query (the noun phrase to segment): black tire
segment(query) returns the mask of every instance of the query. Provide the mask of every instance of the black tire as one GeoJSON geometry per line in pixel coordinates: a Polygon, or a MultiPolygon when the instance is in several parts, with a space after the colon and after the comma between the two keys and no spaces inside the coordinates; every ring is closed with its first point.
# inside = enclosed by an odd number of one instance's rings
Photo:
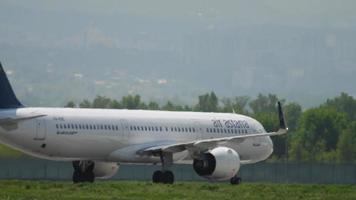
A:
{"type": "Polygon", "coordinates": [[[230,179],[230,183],[233,185],[239,185],[241,182],[241,178],[236,176],[234,176],[234,177],[230,179]]]}
{"type": "Polygon", "coordinates": [[[74,171],[79,171],[77,172],[81,171],[80,166],[80,161],[73,161],[72,164],[74,171]]]}
{"type": "Polygon", "coordinates": [[[87,171],[89,172],[86,172],[83,174],[85,178],[84,177],[85,180],[83,181],[93,183],[95,180],[95,176],[93,172],[91,171],[87,171]]]}
{"type": "Polygon", "coordinates": [[[166,184],[173,184],[174,182],[174,175],[172,171],[165,171],[163,174],[163,183],[166,184]]]}
{"type": "Polygon", "coordinates": [[[80,171],[74,171],[73,174],[72,179],[73,183],[78,183],[82,182],[82,173],[81,175],[80,171]]]}
{"type": "Polygon", "coordinates": [[[163,175],[162,171],[155,171],[153,174],[152,179],[153,183],[161,183],[163,178],[163,175]]]}
{"type": "Polygon", "coordinates": [[[86,170],[88,172],[93,172],[95,166],[95,162],[90,161],[88,166],[86,170]]]}

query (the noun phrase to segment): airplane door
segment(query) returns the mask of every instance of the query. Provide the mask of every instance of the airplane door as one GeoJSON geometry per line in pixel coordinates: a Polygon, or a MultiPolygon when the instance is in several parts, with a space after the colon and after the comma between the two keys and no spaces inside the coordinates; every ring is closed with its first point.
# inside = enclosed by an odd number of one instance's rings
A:
{"type": "Polygon", "coordinates": [[[36,122],[36,135],[34,139],[37,140],[44,140],[46,137],[46,130],[47,132],[46,121],[43,119],[37,119],[36,122]]]}
{"type": "Polygon", "coordinates": [[[121,134],[120,134],[122,139],[127,139],[125,140],[129,139],[129,134],[130,134],[128,122],[126,120],[122,119],[120,120],[121,128],[121,134]]]}

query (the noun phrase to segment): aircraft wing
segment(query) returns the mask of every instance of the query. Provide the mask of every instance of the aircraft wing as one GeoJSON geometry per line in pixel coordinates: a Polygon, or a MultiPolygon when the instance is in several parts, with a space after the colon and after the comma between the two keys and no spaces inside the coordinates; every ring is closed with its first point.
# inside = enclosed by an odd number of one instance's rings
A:
{"type": "Polygon", "coordinates": [[[280,125],[279,130],[275,132],[263,133],[258,133],[246,135],[241,135],[229,137],[216,138],[210,139],[206,139],[174,144],[162,145],[155,146],[140,150],[140,151],[136,152],[141,155],[157,155],[161,153],[177,153],[186,150],[193,152],[199,152],[207,150],[212,147],[228,142],[240,143],[249,138],[262,137],[281,135],[285,134],[288,130],[287,126],[285,122],[284,116],[280,102],[278,102],[278,106],[279,118],[280,125]]]}

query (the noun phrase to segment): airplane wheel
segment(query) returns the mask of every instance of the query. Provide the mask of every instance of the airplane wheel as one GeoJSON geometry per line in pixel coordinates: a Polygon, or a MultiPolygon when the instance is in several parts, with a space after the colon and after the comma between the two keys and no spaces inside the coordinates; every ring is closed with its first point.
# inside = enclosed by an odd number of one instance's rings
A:
{"type": "Polygon", "coordinates": [[[95,176],[93,172],[91,171],[87,172],[83,173],[83,174],[85,178],[85,182],[88,182],[93,183],[95,179],[95,176]]]}
{"type": "Polygon", "coordinates": [[[241,182],[241,178],[236,176],[234,176],[234,177],[230,179],[230,183],[233,185],[239,185],[241,182]]]}
{"type": "Polygon", "coordinates": [[[162,171],[155,171],[153,174],[152,179],[153,183],[158,183],[162,182],[163,176],[163,175],[162,171]]]}
{"type": "Polygon", "coordinates": [[[72,161],[72,165],[74,170],[79,172],[81,170],[80,167],[80,161],[72,161]]]}
{"type": "Polygon", "coordinates": [[[82,171],[82,169],[80,161],[73,161],[72,163],[74,170],[72,178],[73,182],[73,183],[88,182],[93,183],[95,180],[95,174],[93,173],[94,167],[94,162],[89,162],[85,171],[82,171]]]}
{"type": "Polygon", "coordinates": [[[163,183],[166,184],[173,184],[174,182],[174,176],[173,172],[169,171],[165,171],[163,174],[163,183]]]}
{"type": "Polygon", "coordinates": [[[73,183],[77,183],[82,182],[82,177],[80,171],[74,171],[73,174],[72,178],[73,182],[73,183]]]}

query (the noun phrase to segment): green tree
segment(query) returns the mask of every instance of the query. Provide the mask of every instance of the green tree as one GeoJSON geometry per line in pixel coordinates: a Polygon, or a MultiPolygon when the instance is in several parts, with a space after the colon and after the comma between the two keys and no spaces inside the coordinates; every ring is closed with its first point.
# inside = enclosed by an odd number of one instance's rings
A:
{"type": "Polygon", "coordinates": [[[149,101],[148,108],[150,110],[160,110],[160,107],[158,103],[151,101],[150,103],[149,101]]]}
{"type": "Polygon", "coordinates": [[[111,108],[112,106],[112,101],[111,99],[104,96],[99,96],[101,95],[97,96],[93,101],[92,106],[94,108],[111,108]]]}
{"type": "Polygon", "coordinates": [[[142,102],[141,101],[141,97],[138,95],[128,95],[123,97],[121,103],[123,108],[130,109],[143,109],[147,106],[142,102]]]}
{"type": "Polygon", "coordinates": [[[239,96],[232,99],[228,98],[223,98],[222,101],[223,106],[221,111],[229,113],[235,111],[235,113],[242,114],[247,114],[248,112],[246,108],[249,100],[250,98],[247,96],[239,96]]]}
{"type": "Polygon", "coordinates": [[[352,120],[356,120],[356,100],[351,96],[346,93],[341,93],[341,95],[332,99],[328,99],[326,103],[323,105],[327,106],[332,107],[341,112],[342,112],[346,113],[349,119],[352,120]]]}
{"type": "MultiPolygon", "coordinates": [[[[270,113],[276,111],[276,107],[277,103],[279,100],[277,96],[273,94],[269,94],[266,96],[262,94],[259,94],[257,98],[249,103],[250,108],[251,108],[254,114],[264,112],[270,113]]],[[[285,100],[281,100],[282,104],[284,101],[285,100]]]]}
{"type": "Polygon", "coordinates": [[[343,163],[348,162],[356,163],[356,121],[353,121],[353,122],[349,124],[348,128],[344,130],[340,136],[337,146],[338,161],[343,163]]]}
{"type": "Polygon", "coordinates": [[[76,105],[73,101],[69,101],[65,106],[65,107],[70,108],[75,108],[76,106],[76,105]]]}
{"type": "Polygon", "coordinates": [[[336,154],[335,154],[339,136],[343,130],[346,126],[347,122],[347,118],[345,114],[337,111],[335,109],[324,107],[320,107],[318,108],[310,109],[304,112],[300,118],[299,125],[295,134],[293,134],[290,151],[290,158],[294,160],[305,161],[332,161],[336,159],[336,154]]]}
{"type": "Polygon", "coordinates": [[[218,98],[214,92],[210,92],[212,93],[209,93],[202,95],[199,96],[199,101],[197,105],[196,104],[195,109],[196,111],[209,112],[217,112],[218,110],[218,98]]]}
{"type": "Polygon", "coordinates": [[[295,131],[297,127],[298,121],[301,116],[302,112],[302,109],[300,105],[296,103],[290,103],[288,104],[283,106],[283,108],[287,124],[288,127],[291,132],[295,131]]]}
{"type": "Polygon", "coordinates": [[[168,101],[163,107],[162,105],[162,110],[171,111],[186,111],[190,109],[189,106],[184,106],[184,107],[180,105],[176,105],[170,101],[168,101]]]}
{"type": "Polygon", "coordinates": [[[79,105],[80,108],[91,108],[92,106],[91,107],[91,102],[87,100],[83,100],[79,105]]]}
{"type": "Polygon", "coordinates": [[[121,109],[122,107],[121,103],[120,102],[116,100],[112,100],[111,103],[110,108],[117,109],[121,109]]]}

